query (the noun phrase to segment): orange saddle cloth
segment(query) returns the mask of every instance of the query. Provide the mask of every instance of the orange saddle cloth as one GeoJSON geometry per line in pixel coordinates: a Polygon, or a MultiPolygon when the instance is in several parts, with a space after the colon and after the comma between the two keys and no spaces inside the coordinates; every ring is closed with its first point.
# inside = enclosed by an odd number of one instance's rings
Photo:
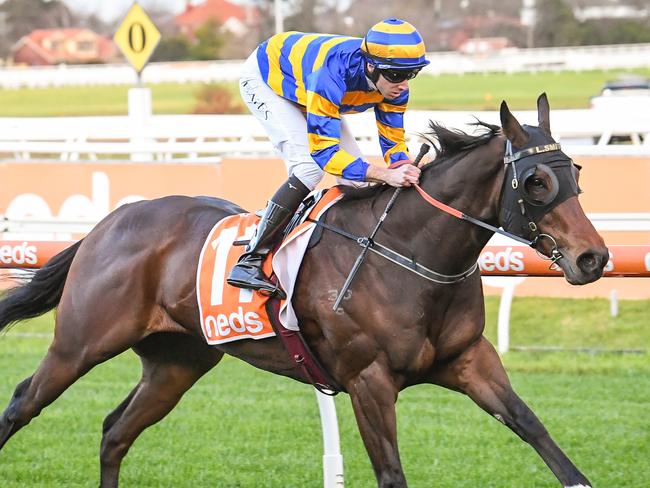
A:
{"type": "MultiPolygon", "coordinates": [[[[257,215],[247,213],[227,217],[216,223],[208,235],[202,249],[199,259],[196,281],[197,299],[200,313],[201,327],[205,338],[208,344],[220,344],[242,339],[262,339],[275,335],[265,307],[268,296],[251,290],[234,287],[226,283],[226,277],[245,249],[245,246],[233,246],[234,241],[248,240],[252,237],[260,219],[257,215]]],[[[263,264],[263,271],[268,277],[274,272],[287,295],[287,300],[282,301],[280,309],[280,322],[289,329],[298,330],[297,319],[291,305],[291,298],[300,263],[306,249],[309,238],[315,227],[312,222],[303,222],[292,231],[273,255],[269,255],[263,264]]],[[[330,189],[309,214],[310,218],[316,220],[342,196],[337,189],[330,189]]]]}

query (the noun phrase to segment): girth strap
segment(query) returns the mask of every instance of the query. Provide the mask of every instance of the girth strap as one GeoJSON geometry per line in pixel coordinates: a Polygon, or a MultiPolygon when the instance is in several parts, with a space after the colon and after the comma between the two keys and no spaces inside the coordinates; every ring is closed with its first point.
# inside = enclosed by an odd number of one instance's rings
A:
{"type": "Polygon", "coordinates": [[[340,392],[345,390],[339,383],[334,380],[315,355],[303,337],[301,332],[288,329],[283,326],[278,317],[280,306],[280,300],[276,297],[271,297],[266,303],[266,310],[274,330],[289,354],[296,368],[301,371],[307,381],[315,387],[320,392],[329,396],[333,396],[340,392]]]}

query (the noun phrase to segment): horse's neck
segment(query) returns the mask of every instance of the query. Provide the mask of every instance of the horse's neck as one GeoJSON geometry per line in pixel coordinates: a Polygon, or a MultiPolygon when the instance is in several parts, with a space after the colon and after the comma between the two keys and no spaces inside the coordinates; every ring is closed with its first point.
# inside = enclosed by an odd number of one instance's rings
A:
{"type": "MultiPolygon", "coordinates": [[[[466,270],[475,263],[481,251],[493,233],[466,221],[455,218],[425,202],[420,195],[410,190],[402,203],[400,220],[394,217],[386,230],[396,245],[397,241],[407,242],[408,250],[418,262],[439,272],[447,274],[455,274],[466,270]]],[[[439,168],[433,167],[422,174],[421,185],[424,190],[438,200],[468,215],[492,224],[496,226],[498,219],[498,202],[503,181],[503,170],[498,151],[499,141],[491,142],[467,154],[451,165],[444,165],[439,168]]]]}

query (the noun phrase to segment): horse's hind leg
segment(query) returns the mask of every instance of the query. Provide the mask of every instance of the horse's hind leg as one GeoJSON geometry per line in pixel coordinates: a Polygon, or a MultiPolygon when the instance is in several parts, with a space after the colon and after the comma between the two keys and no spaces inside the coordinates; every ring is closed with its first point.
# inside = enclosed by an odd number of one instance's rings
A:
{"type": "Polygon", "coordinates": [[[187,390],[205,373],[221,360],[223,353],[192,337],[174,334],[158,334],[146,338],[134,348],[141,357],[143,368],[142,378],[127,397],[104,421],[100,455],[101,469],[101,488],[118,487],[120,465],[132,444],[143,430],[164,418],[176,405],[187,390]]]}
{"type": "Polygon", "coordinates": [[[48,405],[58,398],[65,390],[94,366],[126,350],[141,339],[142,329],[131,321],[119,327],[111,327],[105,323],[111,316],[102,321],[98,318],[93,319],[90,310],[85,310],[77,304],[73,305],[70,296],[64,296],[59,306],[57,315],[54,340],[50,346],[46,355],[33,375],[20,383],[16,388],[10,403],[0,418],[0,449],[14,433],[26,425],[48,405]]]}
{"type": "MultiPolygon", "coordinates": [[[[102,359],[92,357],[79,350],[71,350],[68,346],[62,347],[56,340],[50,347],[46,355],[34,374],[18,384],[8,406],[0,419],[0,449],[14,433],[26,425],[48,405],[58,398],[65,390],[94,366],[99,363],[102,359]]],[[[119,350],[114,353],[116,354],[123,351],[119,350]]]]}
{"type": "Polygon", "coordinates": [[[82,375],[73,367],[68,367],[65,358],[58,351],[50,349],[48,353],[35,373],[18,384],[11,399],[0,420],[0,448],[2,448],[12,435],[31,421],[34,417],[38,416],[42,409],[57,398],[63,391],[82,375]]]}
{"type": "Polygon", "coordinates": [[[498,355],[492,346],[485,338],[481,338],[478,342],[465,351],[460,356],[433,375],[431,382],[460,391],[466,394],[485,411],[502,422],[536,450],[564,487],[591,487],[590,482],[573,464],[552,439],[540,421],[521,399],[514,392],[498,355]]]}

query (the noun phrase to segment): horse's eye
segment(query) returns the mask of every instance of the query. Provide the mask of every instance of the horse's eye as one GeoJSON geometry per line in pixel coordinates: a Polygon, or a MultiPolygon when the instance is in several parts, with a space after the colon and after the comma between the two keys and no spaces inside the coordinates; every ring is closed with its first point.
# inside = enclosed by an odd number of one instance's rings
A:
{"type": "Polygon", "coordinates": [[[532,182],[532,185],[537,188],[544,188],[544,183],[542,179],[537,177],[535,177],[532,182]]]}

